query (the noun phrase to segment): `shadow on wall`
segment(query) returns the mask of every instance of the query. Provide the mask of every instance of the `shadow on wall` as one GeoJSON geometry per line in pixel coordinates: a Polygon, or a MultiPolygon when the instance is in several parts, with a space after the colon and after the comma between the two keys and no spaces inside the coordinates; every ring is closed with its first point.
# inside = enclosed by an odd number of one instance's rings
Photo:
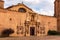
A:
{"type": "Polygon", "coordinates": [[[9,37],[13,32],[14,34],[14,30],[10,28],[8,29],[4,29],[1,34],[0,37],[9,37]]]}
{"type": "Polygon", "coordinates": [[[60,32],[53,30],[49,30],[48,33],[48,35],[59,35],[60,37],[60,32]]]}

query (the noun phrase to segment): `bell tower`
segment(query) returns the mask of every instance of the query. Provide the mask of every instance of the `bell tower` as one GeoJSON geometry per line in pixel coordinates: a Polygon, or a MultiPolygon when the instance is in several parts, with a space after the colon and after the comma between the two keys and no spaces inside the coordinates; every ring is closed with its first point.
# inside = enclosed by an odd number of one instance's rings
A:
{"type": "Polygon", "coordinates": [[[54,5],[54,13],[55,11],[54,17],[58,18],[57,19],[57,29],[60,33],[60,0],[55,0],[54,5]]]}
{"type": "Polygon", "coordinates": [[[4,0],[0,0],[0,8],[4,8],[4,0]]]}

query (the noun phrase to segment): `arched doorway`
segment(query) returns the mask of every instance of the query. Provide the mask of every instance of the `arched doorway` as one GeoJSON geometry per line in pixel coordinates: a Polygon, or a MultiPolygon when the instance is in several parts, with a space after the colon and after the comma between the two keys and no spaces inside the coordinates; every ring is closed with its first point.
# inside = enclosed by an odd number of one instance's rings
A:
{"type": "Polygon", "coordinates": [[[30,27],[30,35],[33,36],[35,35],[35,27],[30,27]]]}

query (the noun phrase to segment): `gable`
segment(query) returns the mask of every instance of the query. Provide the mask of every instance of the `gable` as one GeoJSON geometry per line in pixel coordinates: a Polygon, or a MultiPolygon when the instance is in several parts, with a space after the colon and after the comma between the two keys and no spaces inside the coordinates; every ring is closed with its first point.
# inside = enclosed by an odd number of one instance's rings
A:
{"type": "Polygon", "coordinates": [[[20,2],[18,5],[14,5],[7,8],[5,9],[15,11],[19,12],[19,10],[20,8],[22,12],[23,10],[21,9],[23,9],[28,12],[28,11],[31,12],[32,12],[32,9],[31,9],[25,5],[24,4],[20,4],[20,2]]]}

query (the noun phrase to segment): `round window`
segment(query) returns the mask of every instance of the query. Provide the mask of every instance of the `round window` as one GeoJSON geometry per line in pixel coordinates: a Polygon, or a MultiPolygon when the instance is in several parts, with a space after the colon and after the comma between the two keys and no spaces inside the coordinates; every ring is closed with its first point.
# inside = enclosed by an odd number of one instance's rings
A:
{"type": "Polygon", "coordinates": [[[26,9],[22,8],[19,8],[18,12],[26,12],[26,9]]]}

